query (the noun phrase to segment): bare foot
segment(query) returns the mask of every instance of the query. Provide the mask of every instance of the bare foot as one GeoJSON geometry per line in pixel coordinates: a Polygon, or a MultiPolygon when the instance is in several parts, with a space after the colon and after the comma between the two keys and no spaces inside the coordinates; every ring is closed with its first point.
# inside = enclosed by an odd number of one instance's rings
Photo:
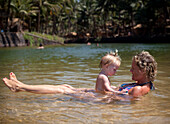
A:
{"type": "Polygon", "coordinates": [[[6,86],[13,92],[19,92],[20,90],[19,84],[16,82],[12,80],[6,79],[8,78],[3,78],[3,80],[6,86]]]}
{"type": "Polygon", "coordinates": [[[61,85],[71,89],[75,89],[75,88],[67,84],[65,84],[61,85]]]}
{"type": "Polygon", "coordinates": [[[18,80],[16,76],[12,71],[9,76],[10,78],[10,80],[15,81],[18,85],[22,85],[23,83],[18,80]]]}
{"type": "Polygon", "coordinates": [[[13,72],[9,72],[11,73],[9,74],[10,80],[17,80],[16,76],[13,72]]]}
{"type": "Polygon", "coordinates": [[[23,83],[19,81],[16,77],[16,76],[12,71],[9,76],[10,78],[10,80],[14,81],[18,84],[22,85],[23,83]]]}

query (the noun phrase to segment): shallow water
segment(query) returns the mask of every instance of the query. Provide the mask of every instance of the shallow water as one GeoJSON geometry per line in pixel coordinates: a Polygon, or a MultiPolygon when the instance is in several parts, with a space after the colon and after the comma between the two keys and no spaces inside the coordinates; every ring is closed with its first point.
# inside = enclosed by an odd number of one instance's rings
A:
{"type": "Polygon", "coordinates": [[[7,77],[11,71],[17,75],[18,79],[27,84],[48,84],[52,85],[67,84],[77,88],[94,88],[97,75],[99,71],[98,65],[101,58],[107,51],[118,49],[123,62],[116,75],[111,77],[112,85],[117,85],[124,83],[133,82],[131,79],[130,67],[131,67],[132,56],[143,50],[149,51],[155,58],[158,63],[158,74],[156,79],[154,82],[156,89],[138,100],[132,101],[123,101],[113,100],[109,103],[105,102],[96,102],[93,98],[81,99],[73,97],[73,96],[57,94],[50,95],[26,93],[27,92],[12,93],[3,83],[0,79],[0,123],[8,124],[13,123],[42,123],[46,124],[57,123],[72,123],[70,124],[79,123],[146,123],[151,124],[170,123],[170,89],[169,91],[170,83],[170,44],[100,44],[98,48],[96,44],[89,46],[85,44],[75,44],[71,45],[47,47],[39,50],[35,48],[22,47],[18,48],[0,48],[0,78],[7,77]]]}

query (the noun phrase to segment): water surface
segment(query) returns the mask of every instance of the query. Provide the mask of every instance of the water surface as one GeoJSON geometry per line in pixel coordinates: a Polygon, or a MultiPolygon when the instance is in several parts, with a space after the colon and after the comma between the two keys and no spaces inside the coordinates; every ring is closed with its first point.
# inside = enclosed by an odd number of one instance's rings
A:
{"type": "Polygon", "coordinates": [[[156,90],[151,92],[139,100],[131,101],[120,101],[114,100],[109,103],[103,102],[96,102],[92,99],[85,100],[76,98],[68,95],[55,94],[51,95],[34,94],[25,92],[13,93],[3,84],[2,80],[0,80],[0,122],[3,123],[42,123],[46,124],[57,123],[127,123],[157,123],[155,124],[164,123],[170,123],[170,89],[169,91],[170,83],[170,44],[100,44],[98,48],[96,44],[89,46],[85,44],[75,44],[71,45],[47,47],[44,49],[39,49],[26,47],[10,48],[0,48],[0,78],[7,77],[11,71],[17,75],[18,79],[27,84],[46,84],[53,85],[68,84],[77,88],[94,88],[96,78],[99,72],[98,64],[101,58],[107,51],[118,49],[122,60],[121,66],[115,76],[110,77],[112,84],[117,86],[122,83],[132,82],[130,70],[132,58],[135,54],[140,52],[143,50],[149,51],[155,58],[158,63],[158,74],[156,79],[154,82],[156,90]]]}

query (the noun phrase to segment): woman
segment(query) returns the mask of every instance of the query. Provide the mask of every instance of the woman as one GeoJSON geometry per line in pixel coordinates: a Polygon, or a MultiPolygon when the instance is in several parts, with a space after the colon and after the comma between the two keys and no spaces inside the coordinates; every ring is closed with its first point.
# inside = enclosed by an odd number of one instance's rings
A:
{"type": "MultiPolygon", "coordinates": [[[[133,57],[131,70],[130,70],[132,74],[132,80],[136,81],[136,83],[124,84],[117,88],[115,88],[116,92],[115,90],[114,93],[121,94],[126,94],[131,96],[136,97],[142,96],[146,94],[152,89],[153,89],[153,85],[152,81],[155,79],[157,71],[157,63],[152,55],[149,54],[149,52],[143,51],[139,54],[138,54],[133,57]]],[[[58,86],[50,85],[28,85],[18,81],[14,73],[11,72],[10,75],[10,79],[4,78],[3,79],[3,80],[5,84],[11,91],[15,92],[24,91],[33,93],[44,94],[55,94],[59,93],[68,94],[72,94],[88,92],[92,92],[95,90],[84,88],[75,88],[71,86],[66,84],[64,85],[56,85],[58,86]]]]}
{"type": "Polygon", "coordinates": [[[157,63],[154,58],[154,57],[149,54],[149,52],[142,51],[141,53],[133,57],[131,70],[130,70],[132,74],[132,80],[136,81],[136,83],[126,84],[121,85],[121,88],[120,86],[119,91],[123,90],[123,89],[127,90],[129,95],[131,95],[135,97],[142,96],[146,94],[152,89],[154,89],[154,87],[152,81],[154,81],[155,78],[157,73],[157,63]]]}

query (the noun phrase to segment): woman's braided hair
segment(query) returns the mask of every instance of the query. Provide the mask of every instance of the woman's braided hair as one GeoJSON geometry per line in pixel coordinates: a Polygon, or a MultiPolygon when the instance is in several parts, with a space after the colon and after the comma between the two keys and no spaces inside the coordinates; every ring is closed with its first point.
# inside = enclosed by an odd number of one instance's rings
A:
{"type": "Polygon", "coordinates": [[[152,55],[150,55],[150,53],[146,51],[142,51],[142,52],[138,54],[135,56],[134,55],[134,59],[137,65],[140,69],[144,69],[146,72],[147,77],[150,81],[154,81],[155,78],[157,73],[157,63],[152,55]]]}

